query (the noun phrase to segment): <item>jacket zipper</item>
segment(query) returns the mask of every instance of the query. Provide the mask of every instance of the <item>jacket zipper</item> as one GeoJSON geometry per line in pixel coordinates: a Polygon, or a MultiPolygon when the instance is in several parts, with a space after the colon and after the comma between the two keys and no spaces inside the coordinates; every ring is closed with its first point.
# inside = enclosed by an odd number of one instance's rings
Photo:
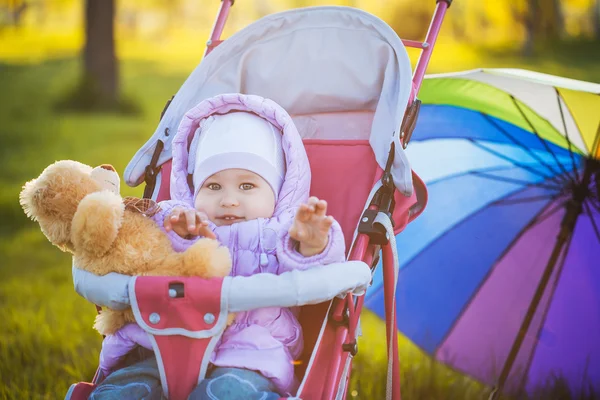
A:
{"type": "Polygon", "coordinates": [[[236,263],[238,247],[237,249],[237,245],[236,247],[238,230],[237,224],[232,224],[231,226],[229,242],[229,249],[235,249],[235,251],[230,251],[232,259],[232,276],[236,276],[238,271],[237,270],[236,263]]]}
{"type": "Polygon", "coordinates": [[[268,256],[264,249],[263,245],[264,239],[264,232],[263,225],[264,227],[264,222],[262,219],[258,219],[259,237],[259,252],[260,250],[259,259],[259,268],[260,272],[264,272],[268,265],[268,256]]]}

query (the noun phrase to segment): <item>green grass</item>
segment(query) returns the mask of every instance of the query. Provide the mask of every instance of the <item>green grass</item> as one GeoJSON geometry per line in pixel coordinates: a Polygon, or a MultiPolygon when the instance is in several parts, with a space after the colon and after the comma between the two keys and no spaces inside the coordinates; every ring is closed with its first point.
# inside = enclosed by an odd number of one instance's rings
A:
{"type": "MultiPolygon", "coordinates": [[[[121,71],[124,92],[137,103],[142,113],[137,115],[58,113],[55,106],[72,88],[79,75],[79,62],[73,58],[58,58],[36,64],[0,64],[0,221],[0,322],[0,399],[49,399],[62,398],[71,382],[91,379],[95,370],[101,339],[91,328],[95,312],[94,308],[74,292],[71,279],[70,257],[51,246],[33,222],[27,220],[18,203],[18,194],[23,183],[39,174],[44,167],[56,160],[69,158],[93,165],[109,162],[122,172],[133,154],[153,133],[165,101],[176,92],[193,66],[189,59],[177,69],[168,64],[127,60],[123,61],[121,71]]],[[[487,389],[467,378],[435,363],[423,355],[405,339],[401,337],[403,399],[482,399],[487,393],[487,389]]],[[[589,53],[568,58],[569,64],[560,56],[538,56],[524,62],[511,53],[499,52],[483,59],[475,53],[468,53],[460,62],[440,47],[431,64],[430,72],[482,66],[523,66],[576,78],[600,81],[600,61],[590,48],[583,48],[589,53]]],[[[356,360],[348,398],[356,399],[384,399],[385,377],[385,325],[377,318],[366,311],[363,318],[364,335],[360,340],[360,350],[356,360]]],[[[123,186],[123,195],[141,195],[141,189],[123,186]]]]}
{"type": "MultiPolygon", "coordinates": [[[[185,76],[158,72],[156,64],[125,62],[122,69],[124,90],[135,98],[142,110],[142,115],[130,116],[111,114],[92,115],[55,112],[55,105],[70,89],[78,74],[78,62],[74,59],[48,61],[34,66],[0,65],[0,169],[0,218],[2,222],[0,233],[0,321],[0,399],[62,398],[71,382],[91,379],[95,370],[101,338],[91,327],[95,312],[94,308],[74,292],[70,272],[70,257],[51,245],[41,233],[37,225],[26,218],[18,202],[18,194],[23,183],[39,174],[44,167],[56,160],[70,158],[93,165],[109,162],[122,172],[133,154],[153,132],[165,101],[178,89],[185,76]]],[[[123,195],[141,195],[141,188],[133,189],[123,185],[123,195]]]]}
{"type": "MultiPolygon", "coordinates": [[[[401,386],[402,398],[411,400],[440,399],[472,400],[487,398],[489,391],[485,386],[436,362],[430,357],[423,354],[417,347],[404,337],[399,337],[399,349],[401,364],[401,386]]],[[[360,316],[364,334],[359,340],[359,351],[354,362],[348,394],[348,399],[385,399],[385,394],[387,359],[386,326],[376,315],[367,311],[360,316]]]]}

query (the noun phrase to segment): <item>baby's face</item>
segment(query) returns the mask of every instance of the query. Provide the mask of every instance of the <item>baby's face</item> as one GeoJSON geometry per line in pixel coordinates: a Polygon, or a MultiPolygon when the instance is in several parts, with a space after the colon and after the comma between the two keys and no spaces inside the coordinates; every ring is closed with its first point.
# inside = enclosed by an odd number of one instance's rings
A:
{"type": "Polygon", "coordinates": [[[198,192],[195,202],[195,208],[205,212],[210,220],[218,226],[228,225],[247,220],[272,217],[275,207],[275,196],[269,184],[260,176],[247,170],[239,169],[228,169],[217,173],[208,178],[198,192]]]}

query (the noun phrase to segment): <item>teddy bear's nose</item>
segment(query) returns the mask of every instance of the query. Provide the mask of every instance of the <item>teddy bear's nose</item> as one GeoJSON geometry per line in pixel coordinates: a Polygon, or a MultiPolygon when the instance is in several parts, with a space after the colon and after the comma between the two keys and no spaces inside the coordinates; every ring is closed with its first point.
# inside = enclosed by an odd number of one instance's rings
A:
{"type": "Polygon", "coordinates": [[[104,164],[100,165],[100,168],[105,169],[110,171],[114,171],[116,172],[115,168],[112,165],[108,164],[104,164]]]}

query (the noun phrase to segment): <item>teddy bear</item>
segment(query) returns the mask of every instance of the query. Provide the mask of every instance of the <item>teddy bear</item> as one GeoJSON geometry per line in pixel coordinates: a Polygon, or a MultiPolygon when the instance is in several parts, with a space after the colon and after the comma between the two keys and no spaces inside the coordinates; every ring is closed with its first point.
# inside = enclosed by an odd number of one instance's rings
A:
{"type": "MultiPolygon", "coordinates": [[[[79,162],[70,160],[60,160],[48,166],[39,177],[26,183],[20,194],[20,202],[27,216],[38,222],[42,231],[49,241],[63,251],[72,253],[76,266],[97,275],[103,275],[113,272],[129,275],[180,276],[198,276],[203,278],[224,277],[230,273],[232,262],[229,250],[213,239],[202,238],[184,252],[175,252],[167,236],[150,217],[160,210],[152,200],[120,196],[120,177],[111,165],[105,164],[94,168],[79,162]]],[[[105,309],[96,317],[94,328],[103,335],[113,334],[126,323],[136,322],[131,309],[121,311],[105,309]]]]}

